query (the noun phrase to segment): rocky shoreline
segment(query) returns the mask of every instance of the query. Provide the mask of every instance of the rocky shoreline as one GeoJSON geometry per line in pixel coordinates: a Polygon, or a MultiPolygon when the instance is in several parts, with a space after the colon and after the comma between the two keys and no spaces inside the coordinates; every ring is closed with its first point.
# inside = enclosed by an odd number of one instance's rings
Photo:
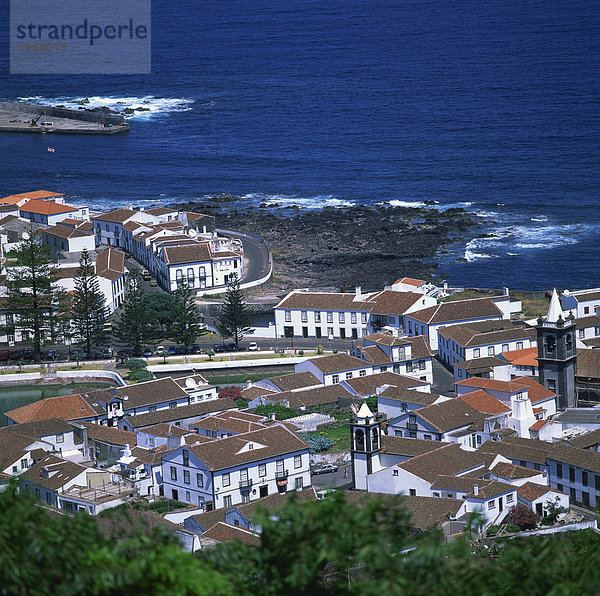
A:
{"type": "Polygon", "coordinates": [[[359,284],[364,290],[377,290],[403,276],[440,280],[443,276],[434,259],[439,252],[455,242],[467,241],[480,232],[480,226],[473,214],[461,209],[440,210],[424,208],[393,207],[380,205],[339,208],[326,207],[320,210],[305,211],[262,204],[257,209],[239,208],[240,198],[222,195],[201,201],[171,205],[180,209],[205,213],[217,216],[218,227],[242,231],[263,238],[272,250],[274,262],[274,277],[269,289],[289,289],[295,287],[306,287],[338,291],[350,289],[359,284]]]}

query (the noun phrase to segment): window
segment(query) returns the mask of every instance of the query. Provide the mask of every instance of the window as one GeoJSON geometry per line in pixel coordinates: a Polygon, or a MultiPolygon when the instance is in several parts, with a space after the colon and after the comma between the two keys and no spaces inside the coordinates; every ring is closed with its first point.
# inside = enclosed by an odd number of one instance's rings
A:
{"type": "Polygon", "coordinates": [[[285,312],[285,322],[291,322],[291,311],[287,310],[285,312]]]}
{"type": "Polygon", "coordinates": [[[62,433],[56,435],[56,439],[57,443],[63,443],[64,441],[64,434],[62,433]]]}
{"type": "Polygon", "coordinates": [[[425,370],[426,368],[426,364],[425,360],[420,360],[418,363],[419,370],[425,370]]]}
{"type": "Polygon", "coordinates": [[[558,490],[563,491],[564,491],[563,486],[561,483],[557,483],[557,486],[556,486],[558,490]]]}
{"type": "Polygon", "coordinates": [[[590,308],[591,307],[587,306],[585,307],[584,308],[584,314],[589,314],[590,310],[590,308]]]}
{"type": "Polygon", "coordinates": [[[333,312],[328,311],[326,314],[326,317],[327,323],[333,323],[333,312]]]}
{"type": "Polygon", "coordinates": [[[321,323],[321,312],[319,311],[315,311],[314,314],[315,323],[321,323]]]}
{"type": "Polygon", "coordinates": [[[576,482],[575,481],[575,469],[572,467],[570,467],[569,470],[569,481],[572,483],[576,482]]]}
{"type": "Polygon", "coordinates": [[[204,497],[199,495],[198,498],[198,505],[203,505],[204,499],[204,497]]]}
{"type": "Polygon", "coordinates": [[[301,322],[306,323],[308,320],[308,312],[306,311],[301,311],[301,322]]]}
{"type": "Polygon", "coordinates": [[[222,483],[223,487],[230,486],[230,474],[228,473],[224,473],[222,476],[222,483]]]}
{"type": "Polygon", "coordinates": [[[596,475],[595,476],[595,489],[596,491],[600,491],[600,476],[596,475]]]}
{"type": "Polygon", "coordinates": [[[190,287],[194,286],[195,282],[195,276],[193,268],[188,268],[187,271],[187,282],[190,287]]]}
{"type": "Polygon", "coordinates": [[[600,326],[595,326],[594,330],[595,334],[595,336],[600,336],[600,326]]]}
{"type": "Polygon", "coordinates": [[[266,470],[266,464],[259,464],[258,469],[258,473],[259,477],[263,477],[266,476],[267,471],[266,470]]]}
{"type": "Polygon", "coordinates": [[[172,466],[170,468],[170,476],[172,481],[177,481],[177,471],[176,467],[172,466]]]}
{"type": "Polygon", "coordinates": [[[473,358],[477,358],[480,357],[480,349],[478,348],[474,348],[473,351],[473,358]]]}
{"type": "Polygon", "coordinates": [[[156,412],[156,406],[149,406],[148,411],[151,412],[156,412]]]}
{"type": "Polygon", "coordinates": [[[506,496],[506,502],[508,503],[513,502],[513,498],[514,498],[513,494],[510,494],[506,496]]]}
{"type": "Polygon", "coordinates": [[[364,324],[368,323],[367,322],[367,314],[368,313],[365,312],[361,313],[361,322],[364,324]]]}
{"type": "Polygon", "coordinates": [[[298,490],[302,490],[303,488],[303,478],[301,477],[299,477],[295,479],[295,489],[298,490]]]}
{"type": "Polygon", "coordinates": [[[302,465],[302,459],[301,455],[296,455],[298,456],[294,456],[294,468],[300,468],[302,465]]]}
{"type": "Polygon", "coordinates": [[[423,439],[428,440],[432,440],[432,435],[425,434],[424,436],[423,434],[423,439]]]}
{"type": "Polygon", "coordinates": [[[584,486],[588,486],[588,472],[586,471],[582,471],[582,483],[584,486]]]}
{"type": "Polygon", "coordinates": [[[199,488],[203,488],[204,486],[204,479],[203,474],[197,473],[197,485],[199,488]]]}
{"type": "Polygon", "coordinates": [[[189,466],[189,454],[188,450],[184,449],[182,452],[183,465],[185,466],[189,466]]]}
{"type": "Polygon", "coordinates": [[[27,459],[22,459],[20,463],[21,463],[21,469],[26,469],[27,467],[27,459]]]}
{"type": "Polygon", "coordinates": [[[182,286],[183,284],[183,273],[182,269],[177,269],[176,272],[176,280],[177,286],[178,288],[182,286]]]}
{"type": "Polygon", "coordinates": [[[493,356],[495,353],[495,347],[493,346],[489,346],[488,349],[488,356],[493,356]]]}
{"type": "Polygon", "coordinates": [[[346,375],[346,379],[348,380],[353,378],[353,373],[351,372],[347,372],[346,375]]]}
{"type": "Polygon", "coordinates": [[[224,507],[231,507],[232,505],[232,499],[231,495],[226,495],[223,500],[224,507]]]}
{"type": "Polygon", "coordinates": [[[406,366],[406,372],[408,373],[412,373],[413,371],[413,364],[411,361],[407,361],[406,366]]]}
{"type": "Polygon", "coordinates": [[[335,374],[336,375],[332,375],[332,380],[333,384],[335,384],[339,383],[339,375],[335,374]]]}
{"type": "Polygon", "coordinates": [[[522,350],[523,348],[523,343],[522,341],[518,341],[517,343],[516,341],[516,349],[518,350],[522,350]]]}
{"type": "Polygon", "coordinates": [[[343,312],[339,312],[338,315],[339,322],[340,324],[344,324],[345,322],[345,313],[343,312]]]}
{"type": "Polygon", "coordinates": [[[556,380],[554,379],[548,379],[547,384],[548,382],[548,389],[554,392],[555,390],[556,392],[556,380]]]}
{"type": "Polygon", "coordinates": [[[334,334],[333,331],[333,327],[327,327],[327,334],[329,338],[333,338],[334,334]]]}
{"type": "Polygon", "coordinates": [[[177,406],[177,402],[175,401],[171,401],[173,402],[169,402],[169,408],[176,408],[177,406]]]}
{"type": "Polygon", "coordinates": [[[188,470],[184,470],[183,475],[183,479],[185,484],[190,484],[190,471],[188,470]]]}
{"type": "Polygon", "coordinates": [[[190,491],[185,491],[185,495],[186,501],[190,502],[191,500],[191,495],[190,491]]]}
{"type": "Polygon", "coordinates": [[[357,314],[356,312],[352,312],[351,315],[351,324],[353,324],[357,323],[357,314]]]}
{"type": "Polygon", "coordinates": [[[488,502],[488,508],[489,510],[494,509],[496,508],[496,504],[495,500],[493,500],[488,502]]]}
{"type": "Polygon", "coordinates": [[[579,329],[578,332],[578,336],[580,339],[584,339],[585,337],[585,329],[579,329]]]}
{"type": "Polygon", "coordinates": [[[359,373],[359,377],[363,377],[366,376],[366,370],[360,370],[359,373]]]}
{"type": "Polygon", "coordinates": [[[509,351],[509,344],[502,344],[502,352],[509,351]]]}
{"type": "Polygon", "coordinates": [[[399,476],[399,471],[398,469],[394,469],[393,472],[393,476],[399,476]]]}
{"type": "Polygon", "coordinates": [[[433,497],[437,497],[438,499],[440,497],[440,493],[436,492],[431,493],[433,494],[433,497]]]}
{"type": "Polygon", "coordinates": [[[416,489],[409,489],[409,495],[412,496],[416,496],[416,489]]]}

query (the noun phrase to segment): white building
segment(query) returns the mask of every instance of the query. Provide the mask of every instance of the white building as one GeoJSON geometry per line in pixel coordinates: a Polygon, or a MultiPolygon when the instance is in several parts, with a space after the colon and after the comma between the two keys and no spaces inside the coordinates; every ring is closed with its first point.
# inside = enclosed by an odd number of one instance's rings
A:
{"type": "Polygon", "coordinates": [[[560,301],[563,312],[573,311],[575,318],[580,318],[595,315],[600,315],[600,288],[573,291],[565,290],[561,295],[560,301]]]}
{"type": "Polygon", "coordinates": [[[195,445],[181,447],[165,455],[162,460],[164,491],[166,497],[211,509],[225,508],[240,503],[246,503],[277,492],[282,493],[292,490],[300,490],[310,486],[309,447],[299,437],[282,425],[275,425],[268,428],[195,445]]]}
{"type": "Polygon", "coordinates": [[[295,373],[308,372],[315,376],[322,385],[331,385],[336,384],[342,381],[369,375],[374,373],[373,366],[362,360],[346,354],[334,354],[332,355],[317,357],[304,361],[295,365],[295,373]]]}
{"type": "Polygon", "coordinates": [[[95,241],[94,234],[80,229],[64,225],[58,224],[41,231],[41,237],[42,241],[53,253],[60,252],[73,252],[80,253],[85,249],[92,252],[95,248],[95,241]]]}
{"type": "Polygon", "coordinates": [[[68,218],[85,220],[89,219],[89,212],[87,207],[78,207],[52,201],[53,200],[39,200],[35,199],[22,204],[19,208],[19,216],[47,226],[53,226],[68,218]]]}

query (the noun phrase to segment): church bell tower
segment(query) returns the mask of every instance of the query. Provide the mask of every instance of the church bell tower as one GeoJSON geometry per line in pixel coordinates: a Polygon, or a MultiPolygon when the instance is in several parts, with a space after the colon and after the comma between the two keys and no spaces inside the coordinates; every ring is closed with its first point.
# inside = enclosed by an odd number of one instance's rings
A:
{"type": "Polygon", "coordinates": [[[577,355],[575,334],[576,324],[572,312],[564,319],[556,288],[553,293],[547,316],[538,318],[537,333],[539,379],[540,383],[550,390],[558,394],[558,407],[562,409],[569,407],[576,407],[577,403],[576,397],[575,376],[577,355]]]}
{"type": "Polygon", "coordinates": [[[358,490],[367,490],[367,476],[380,469],[379,456],[381,449],[381,426],[387,417],[382,413],[373,414],[365,402],[356,412],[356,408],[350,421],[351,437],[351,451],[354,488],[358,490]]]}

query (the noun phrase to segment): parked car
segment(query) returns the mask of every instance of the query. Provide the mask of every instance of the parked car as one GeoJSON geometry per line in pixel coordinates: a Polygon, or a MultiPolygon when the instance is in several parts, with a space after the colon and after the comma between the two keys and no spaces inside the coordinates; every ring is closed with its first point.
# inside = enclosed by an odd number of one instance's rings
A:
{"type": "Polygon", "coordinates": [[[51,361],[55,361],[58,357],[58,352],[55,350],[49,350],[46,356],[46,359],[51,361]]]}
{"type": "Polygon", "coordinates": [[[323,464],[323,465],[312,470],[312,474],[314,475],[321,474],[330,473],[338,471],[338,466],[335,464],[323,464]]]}
{"type": "Polygon", "coordinates": [[[34,360],[34,351],[32,350],[25,350],[20,353],[20,359],[24,361],[30,361],[34,360]]]}
{"type": "Polygon", "coordinates": [[[117,356],[120,358],[129,358],[131,357],[133,352],[132,351],[131,349],[122,349],[117,352],[117,356]]]}
{"type": "Polygon", "coordinates": [[[198,345],[196,344],[191,347],[190,352],[193,354],[201,354],[203,353],[203,349],[198,345]]]}
{"type": "Polygon", "coordinates": [[[225,348],[223,344],[220,344],[218,343],[213,345],[213,351],[216,353],[221,353],[225,351],[225,348]]]}
{"type": "Polygon", "coordinates": [[[145,280],[148,281],[152,279],[152,277],[149,271],[145,270],[143,270],[142,276],[144,281],[145,280]]]}
{"type": "Polygon", "coordinates": [[[1,350],[0,353],[0,361],[8,361],[10,358],[11,352],[8,350],[1,350]]]}
{"type": "Polygon", "coordinates": [[[188,351],[185,346],[177,346],[175,349],[175,353],[178,355],[184,355],[188,353],[188,351]]]}
{"type": "Polygon", "coordinates": [[[168,352],[170,355],[174,355],[177,353],[177,349],[176,346],[169,346],[168,351],[168,352]]]}
{"type": "Polygon", "coordinates": [[[147,358],[152,356],[153,354],[153,350],[148,348],[143,351],[143,356],[147,358]]]}
{"type": "Polygon", "coordinates": [[[250,343],[248,346],[248,351],[258,351],[259,349],[259,348],[256,342],[250,342],[250,343]]]}
{"type": "Polygon", "coordinates": [[[149,285],[152,287],[156,287],[157,285],[157,280],[153,278],[152,278],[149,285]]]}
{"type": "Polygon", "coordinates": [[[227,344],[226,349],[228,351],[236,351],[236,347],[237,349],[235,342],[231,342],[227,344]]]}
{"type": "Polygon", "coordinates": [[[165,352],[166,351],[164,346],[160,345],[158,347],[157,345],[156,353],[157,355],[162,356],[165,352]]]}

